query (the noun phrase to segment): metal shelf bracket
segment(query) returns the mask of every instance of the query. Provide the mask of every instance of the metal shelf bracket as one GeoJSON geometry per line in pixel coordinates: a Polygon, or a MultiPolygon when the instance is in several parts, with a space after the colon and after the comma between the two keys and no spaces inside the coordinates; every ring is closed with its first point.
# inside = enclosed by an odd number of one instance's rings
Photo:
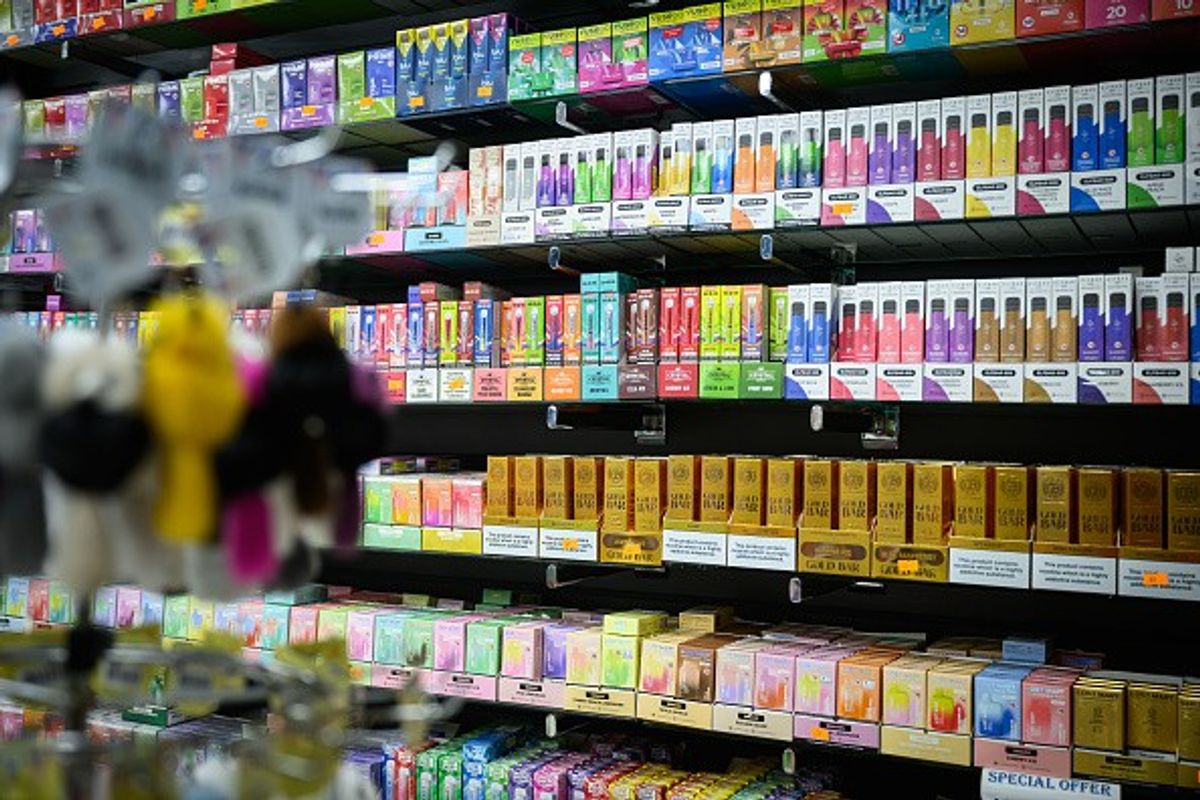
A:
{"type": "Polygon", "coordinates": [[[574,133],[582,135],[589,132],[568,119],[568,109],[566,103],[560,100],[555,107],[555,122],[558,126],[574,133]]]}
{"type": "Polygon", "coordinates": [[[896,450],[899,446],[900,424],[900,406],[892,405],[835,406],[815,404],[810,411],[810,427],[815,432],[859,433],[863,448],[867,450],[896,450]]]}
{"type": "Polygon", "coordinates": [[[659,446],[666,444],[666,406],[660,403],[640,404],[625,404],[617,402],[578,406],[561,406],[551,403],[546,410],[546,426],[550,431],[592,430],[615,432],[626,431],[632,432],[635,442],[642,445],[659,446]]]}
{"type": "Polygon", "coordinates": [[[773,93],[773,78],[772,74],[769,70],[765,70],[759,74],[758,83],[758,91],[761,96],[779,109],[785,112],[792,112],[791,108],[773,93]]]}

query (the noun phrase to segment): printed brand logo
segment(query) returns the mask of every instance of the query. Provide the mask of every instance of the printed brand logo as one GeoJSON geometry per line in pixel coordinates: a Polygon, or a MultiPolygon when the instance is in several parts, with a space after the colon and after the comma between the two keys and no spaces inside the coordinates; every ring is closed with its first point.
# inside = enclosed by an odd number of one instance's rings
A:
{"type": "Polygon", "coordinates": [[[738,201],[739,206],[743,207],[756,206],[762,206],[767,204],[766,198],[752,197],[750,198],[739,198],[738,201]]]}
{"type": "Polygon", "coordinates": [[[677,208],[682,205],[682,201],[674,199],[663,199],[654,201],[654,205],[658,208],[677,208]]]}
{"type": "Polygon", "coordinates": [[[925,493],[935,493],[938,489],[938,478],[934,473],[927,471],[923,471],[917,483],[919,489],[925,493]]]}
{"type": "Polygon", "coordinates": [[[787,201],[806,200],[810,200],[814,198],[816,194],[814,191],[809,190],[807,191],[791,191],[782,193],[782,198],[787,201]]]}
{"type": "Polygon", "coordinates": [[[1038,492],[1044,499],[1055,501],[1062,499],[1066,493],[1066,482],[1064,478],[1058,475],[1045,475],[1039,476],[1038,485],[1038,492]]]}
{"type": "Polygon", "coordinates": [[[1015,377],[1017,373],[1016,370],[999,368],[990,368],[981,370],[981,375],[985,377],[992,377],[996,378],[1009,377],[1015,377]]]}
{"type": "Polygon", "coordinates": [[[1012,497],[1025,493],[1026,485],[1026,481],[1020,476],[1013,473],[1007,472],[1003,474],[998,482],[998,489],[1001,494],[1005,496],[1012,497]]]}
{"type": "Polygon", "coordinates": [[[900,488],[903,482],[902,475],[904,468],[899,468],[895,469],[886,469],[879,479],[882,487],[889,490],[896,490],[900,488]]]}
{"type": "Polygon", "coordinates": [[[1101,175],[1103,176],[1081,178],[1079,181],[1081,185],[1088,186],[1097,186],[1107,184],[1115,184],[1118,177],[1109,175],[1107,176],[1101,175]]]}
{"type": "Polygon", "coordinates": [[[1005,191],[1008,187],[1008,183],[974,183],[971,188],[974,191],[978,193],[996,191],[1005,191]]]}
{"type": "Polygon", "coordinates": [[[865,475],[858,469],[843,469],[842,474],[842,479],[845,486],[849,489],[857,491],[865,485],[865,475]]]}
{"type": "Polygon", "coordinates": [[[827,484],[828,480],[824,470],[818,470],[810,469],[805,472],[806,483],[813,488],[818,489],[824,488],[827,484]]]}
{"type": "Polygon", "coordinates": [[[906,197],[909,192],[905,189],[886,189],[884,190],[877,190],[875,193],[876,197],[880,198],[899,197],[906,197]]]}
{"type": "Polygon", "coordinates": [[[968,473],[958,473],[956,476],[956,488],[960,491],[973,494],[978,493],[982,490],[983,486],[982,476],[973,471],[968,473]]]}
{"type": "Polygon", "coordinates": [[[1142,172],[1136,173],[1135,177],[1140,181],[1163,180],[1172,178],[1175,174],[1174,170],[1160,170],[1151,172],[1142,172]]]}
{"type": "Polygon", "coordinates": [[[1030,188],[1056,188],[1062,185],[1063,183],[1062,179],[1049,178],[1051,179],[1029,180],[1026,185],[1030,188]]]}
{"type": "Polygon", "coordinates": [[[958,187],[951,185],[936,185],[934,186],[923,186],[920,190],[923,196],[942,195],[947,195],[957,193],[958,187]]]}
{"type": "Polygon", "coordinates": [[[830,194],[826,197],[827,202],[852,202],[857,201],[861,198],[861,194],[858,192],[840,192],[830,194]]]}
{"type": "Polygon", "coordinates": [[[1103,481],[1098,480],[1094,481],[1087,481],[1084,493],[1085,498],[1091,501],[1098,501],[1109,496],[1110,492],[1103,481]]]}

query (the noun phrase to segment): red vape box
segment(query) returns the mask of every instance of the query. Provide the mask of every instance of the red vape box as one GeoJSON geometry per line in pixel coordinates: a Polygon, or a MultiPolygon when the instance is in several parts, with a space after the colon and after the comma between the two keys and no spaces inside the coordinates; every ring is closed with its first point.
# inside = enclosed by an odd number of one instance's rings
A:
{"type": "Polygon", "coordinates": [[[545,297],[545,329],[544,333],[545,351],[545,366],[562,366],[564,362],[564,299],[562,295],[551,295],[545,297]]]}
{"type": "Polygon", "coordinates": [[[679,360],[681,326],[680,303],[680,288],[667,287],[662,289],[660,293],[659,334],[659,360],[663,363],[673,363],[679,360]]]}
{"type": "Polygon", "coordinates": [[[1016,31],[1018,37],[1034,36],[1078,31],[1084,29],[1085,17],[1085,0],[1018,0],[1016,11],[1016,31]]]}
{"type": "Polygon", "coordinates": [[[581,295],[577,294],[564,295],[563,302],[563,363],[568,366],[576,366],[581,364],[582,351],[581,310],[581,295]]]}
{"type": "Polygon", "coordinates": [[[392,329],[392,320],[393,308],[392,304],[379,304],[376,306],[375,339],[373,346],[375,358],[374,362],[376,369],[387,370],[390,366],[391,353],[390,348],[390,337],[392,329]]]}
{"type": "Polygon", "coordinates": [[[699,346],[700,300],[701,292],[700,287],[683,287],[680,291],[679,358],[680,362],[696,362],[699,358],[699,346]]]}
{"type": "Polygon", "coordinates": [[[470,300],[460,300],[458,304],[458,337],[456,349],[456,360],[459,366],[469,366],[473,363],[474,355],[474,302],[470,300]]]}
{"type": "Polygon", "coordinates": [[[631,362],[641,364],[656,364],[658,352],[659,326],[659,309],[660,303],[659,290],[655,288],[641,289],[630,295],[636,301],[632,310],[634,337],[634,348],[631,354],[631,362]]]}

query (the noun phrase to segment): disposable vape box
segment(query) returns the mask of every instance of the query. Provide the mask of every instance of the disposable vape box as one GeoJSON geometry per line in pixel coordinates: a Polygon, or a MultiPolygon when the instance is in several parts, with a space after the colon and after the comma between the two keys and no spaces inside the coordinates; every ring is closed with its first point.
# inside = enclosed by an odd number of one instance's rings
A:
{"type": "Polygon", "coordinates": [[[594,92],[621,85],[621,72],[613,63],[613,36],[611,23],[603,23],[578,28],[578,84],[580,93],[594,92]]]}
{"type": "Polygon", "coordinates": [[[959,464],[954,467],[954,493],[955,499],[953,535],[981,539],[994,537],[994,526],[995,471],[991,465],[959,464]]]}
{"type": "Polygon", "coordinates": [[[1129,167],[1145,167],[1155,163],[1155,145],[1157,108],[1154,95],[1155,81],[1151,78],[1130,80],[1126,84],[1126,98],[1128,106],[1127,127],[1127,163],[1129,167]]]}
{"type": "Polygon", "coordinates": [[[839,527],[840,504],[839,499],[839,462],[832,460],[806,460],[803,479],[803,514],[800,526],[807,528],[835,529],[839,527]]]}
{"type": "Polygon", "coordinates": [[[725,523],[729,521],[732,505],[732,493],[733,477],[732,460],[725,456],[702,456],[701,461],[701,500],[699,516],[700,521],[725,523]]]}
{"type": "Polygon", "coordinates": [[[1080,544],[1094,545],[1111,547],[1117,545],[1118,501],[1119,495],[1118,474],[1115,470],[1099,468],[1080,468],[1077,473],[1078,499],[1076,509],[1077,516],[1076,525],[1080,544]]]}
{"type": "Polygon", "coordinates": [[[541,82],[541,64],[542,36],[540,32],[514,36],[510,36],[508,42],[509,47],[507,84],[508,100],[522,100],[535,98],[541,82]]]}
{"type": "Polygon", "coordinates": [[[868,131],[870,127],[870,108],[865,106],[847,108],[846,119],[847,134],[846,157],[846,186],[864,186],[868,184],[869,171],[868,144],[868,131]]]}
{"type": "Polygon", "coordinates": [[[601,658],[602,668],[602,685],[617,688],[631,689],[636,688],[639,669],[641,637],[603,633],[601,658]]]}
{"type": "Polygon", "coordinates": [[[785,361],[787,357],[790,318],[789,309],[789,296],[788,287],[769,287],[768,292],[768,333],[767,359],[776,362],[785,361]]]}
{"type": "Polygon", "coordinates": [[[1002,316],[1002,302],[1000,298],[1000,279],[986,279],[976,281],[975,308],[974,362],[995,363],[1000,360],[1000,332],[1002,316]]]}
{"type": "Polygon", "coordinates": [[[767,335],[769,309],[767,303],[767,291],[765,286],[760,284],[741,286],[741,307],[738,337],[740,341],[740,359],[748,361],[758,361],[765,360],[767,353],[767,335]]]}
{"type": "Polygon", "coordinates": [[[854,345],[855,335],[857,331],[857,307],[858,285],[853,285],[836,287],[836,311],[833,318],[836,325],[836,334],[835,338],[836,348],[836,361],[847,362],[855,361],[857,355],[854,345]]]}
{"type": "Polygon", "coordinates": [[[953,517],[954,499],[953,466],[946,463],[917,463],[913,468],[912,514],[913,518],[912,534],[914,543],[941,544],[948,534],[953,517]]]}
{"type": "Polygon", "coordinates": [[[950,43],[950,6],[946,4],[934,4],[910,3],[903,0],[890,0],[887,15],[889,35],[887,48],[889,52],[905,52],[917,50],[938,49],[948,47],[950,43]]]}
{"type": "MultiPolygon", "coordinates": [[[[756,138],[754,191],[761,193],[774,191],[776,172],[775,167],[777,146],[779,142],[778,116],[758,116],[756,123],[756,138]]],[[[680,147],[676,146],[676,153],[678,157],[680,147]]],[[[681,126],[677,123],[672,130],[681,126]]]]}
{"type": "Polygon", "coordinates": [[[1019,174],[1037,174],[1046,171],[1044,153],[1046,120],[1045,116],[1044,93],[1043,89],[1020,90],[1017,100],[1017,114],[1016,119],[1019,125],[1017,149],[1017,169],[1019,174]]]}
{"type": "Polygon", "coordinates": [[[616,364],[622,362],[625,350],[626,304],[625,295],[614,291],[607,291],[599,295],[598,315],[599,319],[599,364],[616,364]]]}
{"type": "Polygon", "coordinates": [[[1200,71],[1188,73],[1185,79],[1186,96],[1186,155],[1185,160],[1189,163],[1200,161],[1200,71]]]}
{"type": "Polygon", "coordinates": [[[754,700],[755,676],[755,665],[757,653],[770,647],[770,643],[763,640],[746,639],[726,644],[717,649],[715,660],[715,699],[717,703],[745,706],[751,706],[754,700]]]}
{"type": "Polygon", "coordinates": [[[662,529],[662,521],[666,503],[666,471],[667,463],[665,459],[643,457],[636,460],[634,468],[634,481],[635,485],[633,514],[634,524],[633,530],[639,533],[658,534],[662,529]]]}
{"type": "Polygon", "coordinates": [[[804,0],[804,28],[802,48],[802,59],[805,63],[819,61],[837,57],[838,53],[834,45],[849,38],[846,21],[846,0],[804,0]]]}
{"type": "Polygon", "coordinates": [[[839,462],[838,512],[839,530],[867,532],[871,530],[876,514],[876,464],[872,461],[844,459],[839,462]]]}
{"type": "Polygon", "coordinates": [[[534,82],[542,91],[538,92],[538,96],[554,96],[575,93],[577,84],[577,30],[573,28],[542,32],[541,37],[540,68],[538,79],[534,82]]]}
{"type": "Polygon", "coordinates": [[[998,177],[1012,176],[1016,173],[1017,151],[1017,121],[1016,117],[1018,100],[1017,92],[994,92],[991,102],[991,175],[998,177]]]}
{"type": "Polygon", "coordinates": [[[1190,272],[1195,271],[1195,250],[1191,247],[1166,247],[1164,272],[1190,272]]]}
{"type": "Polygon", "coordinates": [[[974,316],[975,287],[973,280],[954,280],[948,282],[947,293],[947,307],[949,311],[949,345],[948,360],[955,363],[969,363],[973,360],[975,323],[974,316]]]}
{"type": "Polygon", "coordinates": [[[726,73],[752,68],[755,62],[753,56],[760,54],[763,48],[762,7],[762,0],[726,0],[723,4],[723,21],[724,50],[723,69],[726,73]]]}
{"type": "Polygon", "coordinates": [[[1190,317],[1190,359],[1193,363],[1200,362],[1200,273],[1191,273],[1190,278],[1190,287],[1188,309],[1190,317]]]}
{"type": "Polygon", "coordinates": [[[901,363],[903,320],[904,309],[903,304],[903,283],[896,281],[880,283],[876,288],[877,292],[876,320],[877,360],[882,364],[894,364],[901,363]]]}
{"type": "Polygon", "coordinates": [[[901,363],[920,363],[924,360],[925,350],[925,281],[904,281],[901,286],[902,315],[901,326],[901,354],[899,359],[901,363]]]}
{"type": "Polygon", "coordinates": [[[1190,348],[1189,306],[1195,304],[1189,301],[1189,275],[1182,273],[1164,273],[1160,279],[1161,299],[1159,305],[1160,310],[1159,345],[1161,360],[1171,362],[1188,361],[1190,348]]]}
{"type": "Polygon", "coordinates": [[[1070,543],[1076,539],[1076,529],[1077,477],[1076,470],[1071,467],[1047,467],[1036,468],[1036,521],[1035,538],[1037,542],[1070,543]]]}
{"type": "Polygon", "coordinates": [[[1028,278],[1026,282],[1026,340],[1025,360],[1029,362],[1049,362],[1051,353],[1051,317],[1053,302],[1052,278],[1028,278]]]}
{"type": "Polygon", "coordinates": [[[1074,173],[1098,169],[1099,134],[1097,120],[1098,85],[1092,84],[1072,87],[1072,148],[1071,168],[1074,173]]]}
{"type": "Polygon", "coordinates": [[[1200,473],[1175,470],[1168,470],[1165,475],[1167,548],[1171,550],[1200,550],[1200,537],[1197,533],[1200,527],[1200,473]]]}
{"type": "Polygon", "coordinates": [[[1156,113],[1155,156],[1155,164],[1168,164],[1179,163],[1184,161],[1186,128],[1186,121],[1184,97],[1184,75],[1160,75],[1155,80],[1155,109],[1156,113]]]}
{"type": "Polygon", "coordinates": [[[972,95],[966,98],[966,116],[967,120],[966,141],[966,155],[965,178],[979,178],[988,177],[992,174],[991,109],[991,95],[972,95]]]}
{"type": "Polygon", "coordinates": [[[917,171],[916,151],[919,144],[916,121],[917,115],[917,104],[912,102],[892,104],[892,134],[891,183],[904,184],[915,182],[917,171]]]}
{"type": "Polygon", "coordinates": [[[1133,359],[1132,341],[1134,314],[1134,277],[1128,273],[1113,273],[1104,276],[1104,285],[1101,297],[1104,328],[1104,352],[1103,361],[1126,362],[1133,359]]]}
{"type": "Polygon", "coordinates": [[[718,335],[720,360],[736,361],[741,358],[742,352],[741,332],[742,292],[743,286],[720,286],[718,335]]]}
{"type": "Polygon", "coordinates": [[[1160,338],[1157,333],[1159,329],[1162,310],[1160,305],[1161,297],[1161,278],[1136,277],[1135,281],[1136,331],[1134,338],[1136,347],[1136,361],[1161,361],[1160,338]]]}
{"type": "Polygon", "coordinates": [[[828,363],[831,359],[833,339],[831,331],[834,325],[834,295],[835,287],[831,284],[810,284],[809,289],[809,297],[807,341],[807,363],[828,363]]]}
{"type": "Polygon", "coordinates": [[[1078,278],[1079,325],[1078,334],[1078,360],[1082,362],[1093,362],[1105,360],[1105,275],[1087,275],[1078,278]]]}
{"type": "Polygon", "coordinates": [[[1003,40],[1015,38],[1015,10],[1013,0],[999,0],[999,2],[987,4],[976,4],[967,0],[951,0],[950,9],[951,45],[961,45],[1003,40]]]}
{"type": "Polygon", "coordinates": [[[870,131],[868,143],[868,183],[873,184],[887,184],[892,182],[892,167],[893,129],[892,108],[890,104],[870,106],[870,131]]]}
{"type": "Polygon", "coordinates": [[[878,283],[862,283],[857,286],[855,308],[854,362],[874,363],[877,359],[877,343],[879,306],[878,283]]]}
{"type": "Polygon", "coordinates": [[[790,362],[806,362],[808,357],[807,339],[808,331],[808,316],[810,312],[809,284],[796,284],[787,287],[788,298],[787,339],[787,349],[786,360],[790,362]]]}
{"type": "Polygon", "coordinates": [[[645,85],[648,81],[648,18],[643,16],[612,23],[612,64],[619,72],[621,85],[626,86],[645,85]]]}
{"type": "Polygon", "coordinates": [[[1099,83],[1097,112],[1099,116],[1098,137],[1098,168],[1103,169],[1118,169],[1126,166],[1127,125],[1126,120],[1126,82],[1121,80],[1099,83]]]}
{"type": "Polygon", "coordinates": [[[723,35],[720,3],[711,3],[675,11],[651,14],[649,20],[649,46],[648,69],[650,82],[677,77],[718,73],[723,69],[723,35]]]}
{"type": "Polygon", "coordinates": [[[966,178],[967,158],[966,148],[967,106],[967,98],[963,96],[942,98],[940,103],[941,123],[941,180],[960,180],[966,178]]]}
{"type": "Polygon", "coordinates": [[[916,180],[922,182],[936,181],[942,179],[942,117],[940,100],[924,100],[917,103],[916,110],[916,180]]]}
{"type": "Polygon", "coordinates": [[[1026,312],[1026,280],[1022,278],[1006,278],[998,281],[996,307],[999,329],[999,361],[1006,363],[1018,363],[1025,360],[1026,312]]]}
{"type": "MultiPolygon", "coordinates": [[[[819,111],[804,111],[799,116],[799,129],[796,139],[798,149],[796,157],[796,186],[810,188],[821,186],[822,158],[823,114],[819,111]]],[[[783,185],[779,188],[789,188],[783,185]]],[[[790,116],[785,114],[781,118],[790,116]]]]}
{"type": "Polygon", "coordinates": [[[1074,277],[1052,278],[1053,312],[1051,318],[1051,361],[1063,363],[1077,361],[1077,344],[1079,308],[1078,287],[1078,279],[1074,277]]]}
{"type": "Polygon", "coordinates": [[[764,520],[765,480],[765,461],[760,458],[734,458],[733,498],[732,511],[730,518],[731,524],[762,525],[764,520]]]}
{"type": "Polygon", "coordinates": [[[827,188],[839,188],[846,186],[846,142],[848,138],[846,134],[846,111],[842,109],[835,109],[824,112],[823,161],[823,178],[822,187],[827,188]]]}
{"type": "Polygon", "coordinates": [[[875,536],[877,540],[898,543],[911,542],[913,506],[913,464],[901,461],[879,462],[876,471],[877,497],[875,536]]]}
{"type": "Polygon", "coordinates": [[[1031,671],[1029,667],[1005,664],[991,664],[976,675],[974,683],[975,703],[974,732],[976,736],[995,739],[1020,740],[1022,731],[1022,681],[1031,671]]]}
{"type": "MultiPolygon", "coordinates": [[[[536,517],[541,514],[543,493],[541,459],[537,456],[519,456],[513,459],[513,514],[518,517],[536,517]]],[[[491,466],[489,462],[489,475],[491,466]]]]}
{"type": "Polygon", "coordinates": [[[540,680],[544,661],[543,652],[543,636],[544,622],[537,621],[507,626],[503,629],[501,668],[501,674],[507,677],[529,680],[540,680]]]}
{"type": "Polygon", "coordinates": [[[733,192],[741,194],[751,193],[755,191],[755,177],[756,157],[755,148],[758,118],[750,117],[737,118],[735,125],[735,134],[736,148],[733,167],[733,192]]]}
{"type": "Polygon", "coordinates": [[[713,128],[712,165],[710,191],[715,194],[725,194],[734,192],[734,164],[737,141],[735,137],[736,129],[736,120],[717,120],[712,123],[713,128]]]}
{"type": "Polygon", "coordinates": [[[1016,10],[1016,33],[1018,37],[1048,35],[1083,30],[1086,12],[1084,0],[1051,0],[1051,2],[1038,2],[1038,0],[1018,0],[1016,10]]]}
{"type": "Polygon", "coordinates": [[[950,318],[953,312],[952,300],[949,295],[950,281],[942,280],[926,281],[925,348],[925,361],[933,363],[949,362],[950,328],[950,318]]]}

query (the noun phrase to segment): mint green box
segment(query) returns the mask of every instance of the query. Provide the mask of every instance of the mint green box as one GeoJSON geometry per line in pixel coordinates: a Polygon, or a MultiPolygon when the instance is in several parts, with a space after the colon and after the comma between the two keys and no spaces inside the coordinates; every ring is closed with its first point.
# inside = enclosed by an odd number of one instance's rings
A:
{"type": "Polygon", "coordinates": [[[441,754],[438,760],[438,787],[437,800],[462,800],[462,754],[460,748],[441,754]]]}
{"type": "Polygon", "coordinates": [[[188,628],[190,613],[190,595],[172,595],[164,598],[164,604],[162,630],[163,637],[167,638],[186,639],[188,635],[188,628]]]}
{"type": "Polygon", "coordinates": [[[508,589],[484,588],[482,592],[482,603],[504,606],[514,605],[514,595],[512,591],[508,589]]]}
{"type": "Polygon", "coordinates": [[[703,399],[737,399],[739,395],[741,364],[734,362],[701,362],[699,372],[699,397],[703,399]]]}
{"type": "Polygon", "coordinates": [[[738,395],[740,399],[780,399],[783,395],[783,364],[779,362],[769,362],[761,363],[755,362],[741,364],[738,395]]]}
{"type": "Polygon", "coordinates": [[[618,369],[616,365],[583,365],[581,375],[581,396],[583,400],[617,400],[619,395],[618,369]]]}
{"type": "Polygon", "coordinates": [[[396,612],[378,616],[375,620],[375,625],[373,649],[374,659],[376,663],[398,666],[406,665],[405,654],[404,633],[408,619],[412,616],[412,612],[396,612]]]}
{"type": "Polygon", "coordinates": [[[425,612],[411,615],[405,623],[403,635],[404,651],[404,665],[412,667],[431,668],[433,663],[433,638],[434,624],[439,615],[425,612]]]}
{"type": "Polygon", "coordinates": [[[466,631],[466,642],[465,665],[468,674],[495,675],[499,674],[503,629],[509,623],[503,620],[489,619],[468,623],[466,631]]]}
{"type": "Polygon", "coordinates": [[[178,81],[180,89],[180,107],[181,119],[188,123],[198,123],[204,120],[204,89],[202,77],[189,77],[178,81]]]}
{"type": "Polygon", "coordinates": [[[364,547],[390,550],[411,551],[419,551],[421,547],[421,528],[416,526],[388,525],[373,523],[364,523],[363,529],[362,543],[364,547]]]}
{"type": "Polygon", "coordinates": [[[440,757],[451,750],[451,745],[447,742],[416,754],[416,800],[440,800],[438,773],[438,768],[440,757]]]}

